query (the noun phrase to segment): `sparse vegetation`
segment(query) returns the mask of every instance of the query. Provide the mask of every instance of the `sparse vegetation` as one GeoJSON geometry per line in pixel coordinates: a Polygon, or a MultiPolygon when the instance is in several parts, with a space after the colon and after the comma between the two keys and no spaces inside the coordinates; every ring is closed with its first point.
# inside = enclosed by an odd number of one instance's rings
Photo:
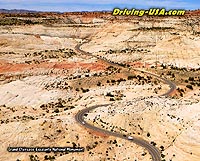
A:
{"type": "MultiPolygon", "coordinates": [[[[1,38],[0,43],[1,47],[0,58],[0,96],[1,136],[4,160],[9,160],[10,155],[6,152],[7,143],[11,144],[16,143],[22,146],[26,141],[26,145],[49,146],[67,146],[75,148],[85,147],[84,153],[80,153],[58,152],[34,153],[23,155],[18,159],[37,161],[38,160],[90,160],[94,159],[105,160],[129,160],[133,158],[149,160],[151,157],[147,149],[143,150],[129,140],[123,140],[95,130],[86,130],[88,124],[102,129],[118,133],[131,141],[133,137],[145,139],[151,147],[155,146],[161,153],[161,160],[174,160],[175,154],[168,153],[168,148],[173,152],[175,144],[177,153],[181,153],[178,157],[183,160],[180,148],[180,140],[176,140],[177,136],[188,141],[198,134],[196,123],[199,104],[200,69],[199,64],[199,44],[197,23],[185,21],[187,17],[153,17],[147,17],[130,19],[130,16],[109,16],[111,13],[89,12],[72,13],[42,13],[0,14],[1,38]],[[79,111],[96,105],[99,107],[83,114],[84,121],[77,124],[74,118],[79,111]],[[173,92],[169,91],[170,87],[163,79],[173,81],[177,87],[173,92]],[[150,75],[139,70],[154,73],[150,75]],[[157,79],[154,74],[159,75],[162,79],[157,79]],[[134,153],[130,152],[135,149],[134,153]]],[[[181,148],[185,149],[184,154],[190,160],[199,155],[194,142],[193,145],[181,143],[181,148]]],[[[12,156],[15,161],[18,153],[13,153],[12,156]]]]}

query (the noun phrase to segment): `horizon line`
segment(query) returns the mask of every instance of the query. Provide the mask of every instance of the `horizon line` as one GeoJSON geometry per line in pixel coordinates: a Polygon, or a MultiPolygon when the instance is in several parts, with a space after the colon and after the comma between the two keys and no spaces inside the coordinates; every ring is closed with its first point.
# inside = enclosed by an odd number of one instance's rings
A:
{"type": "MultiPolygon", "coordinates": [[[[46,12],[59,13],[63,13],[78,12],[112,12],[114,8],[111,10],[89,10],[75,11],[58,11],[54,10],[56,11],[50,10],[52,11],[39,10],[25,9],[24,8],[18,9],[14,8],[12,9],[0,8],[0,10],[1,10],[10,11],[22,11],[27,12],[25,11],[30,12],[46,12]]],[[[186,11],[196,11],[200,10],[199,8],[197,9],[183,9],[186,11]]],[[[165,8],[163,7],[151,7],[154,8],[165,8]]],[[[140,9],[138,8],[133,8],[136,9],[140,9]]],[[[0,11],[0,12],[1,14],[2,12],[0,11]]],[[[165,9],[168,10],[170,9],[165,9]]],[[[174,10],[173,8],[172,10],[174,10]]]]}

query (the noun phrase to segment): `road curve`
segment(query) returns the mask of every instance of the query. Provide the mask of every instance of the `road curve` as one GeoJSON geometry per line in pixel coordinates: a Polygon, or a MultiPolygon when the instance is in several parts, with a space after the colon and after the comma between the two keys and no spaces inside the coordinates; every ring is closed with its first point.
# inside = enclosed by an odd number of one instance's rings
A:
{"type": "MultiPolygon", "coordinates": [[[[92,110],[96,109],[96,108],[110,105],[112,104],[104,104],[102,105],[97,105],[86,108],[80,111],[75,115],[75,119],[78,123],[87,128],[98,132],[101,133],[112,136],[124,139],[132,142],[147,149],[151,156],[153,161],[161,161],[161,154],[159,150],[160,149],[158,149],[145,140],[135,137],[131,136],[133,137],[131,139],[124,135],[116,132],[112,132],[98,127],[92,125],[84,121],[84,115],[88,113],[92,110]]],[[[165,83],[169,85],[170,89],[165,93],[160,96],[168,96],[176,89],[176,85],[172,82],[164,78],[162,78],[155,74],[144,71],[138,70],[139,69],[134,69],[134,70],[142,72],[148,75],[155,77],[165,83]]],[[[83,54],[89,55],[101,60],[102,60],[112,65],[118,65],[114,63],[109,61],[109,60],[102,58],[97,57],[99,56],[95,56],[90,53],[84,51],[79,47],[82,45],[87,42],[85,42],[81,44],[77,44],[75,48],[77,51],[83,54]]]]}
{"type": "MultiPolygon", "coordinates": [[[[108,131],[107,130],[96,127],[84,121],[84,115],[92,110],[96,109],[96,108],[104,106],[104,107],[109,105],[111,104],[106,104],[102,105],[98,105],[92,106],[88,108],[82,110],[78,112],[75,116],[75,120],[80,124],[83,126],[84,126],[89,129],[91,129],[100,133],[124,139],[130,141],[143,147],[146,148],[152,157],[153,161],[161,161],[161,157],[160,152],[156,147],[150,144],[146,141],[142,139],[134,137],[130,140],[129,138],[128,140],[128,136],[125,136],[119,133],[108,131]]],[[[142,71],[138,69],[134,69],[135,71],[139,71],[151,76],[155,77],[165,83],[169,85],[170,89],[165,93],[160,96],[168,96],[172,93],[173,93],[176,88],[176,85],[172,82],[164,78],[162,78],[155,74],[144,71],[142,71]]],[[[80,52],[80,53],[94,57],[107,63],[111,65],[122,67],[120,65],[110,61],[104,58],[99,57],[91,54],[91,53],[83,51],[84,50],[80,49],[80,46],[89,41],[85,41],[85,42],[78,44],[75,47],[76,51],[80,52]]],[[[70,37],[62,36],[55,36],[43,34],[40,34],[40,36],[58,37],[61,38],[68,38],[70,37]]],[[[36,35],[35,34],[27,33],[11,33],[14,34],[32,35],[36,35]]]]}

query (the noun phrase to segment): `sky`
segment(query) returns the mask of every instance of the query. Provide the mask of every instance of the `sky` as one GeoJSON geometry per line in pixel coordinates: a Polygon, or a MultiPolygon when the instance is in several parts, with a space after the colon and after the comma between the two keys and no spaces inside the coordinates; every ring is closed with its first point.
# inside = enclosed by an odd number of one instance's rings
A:
{"type": "Polygon", "coordinates": [[[200,0],[0,0],[0,8],[3,9],[22,9],[40,11],[54,11],[58,12],[77,11],[100,11],[107,10],[112,11],[114,7],[122,9],[125,8],[132,9],[130,8],[142,9],[146,9],[154,7],[159,8],[163,7],[167,9],[185,9],[189,10],[200,9],[200,0]]]}

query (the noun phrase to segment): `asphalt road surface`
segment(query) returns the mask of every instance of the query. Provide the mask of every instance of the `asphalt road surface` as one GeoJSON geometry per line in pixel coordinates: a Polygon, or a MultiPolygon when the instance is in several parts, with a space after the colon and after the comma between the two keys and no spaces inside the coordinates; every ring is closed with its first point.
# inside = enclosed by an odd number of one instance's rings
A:
{"type": "MultiPolygon", "coordinates": [[[[142,139],[132,136],[126,136],[122,134],[115,132],[110,131],[94,126],[84,121],[84,115],[95,109],[100,107],[104,107],[109,105],[111,104],[105,104],[103,105],[96,105],[82,110],[78,112],[75,116],[76,121],[83,126],[89,129],[91,129],[100,133],[116,137],[124,139],[132,142],[147,149],[151,156],[153,161],[161,161],[161,154],[159,149],[152,145],[148,142],[142,139]]],[[[155,77],[165,83],[169,85],[170,89],[165,93],[160,96],[168,96],[176,89],[176,85],[172,82],[164,78],[162,78],[155,74],[144,71],[138,70],[139,69],[135,69],[133,70],[139,71],[151,76],[155,77]]],[[[109,61],[104,58],[100,58],[91,54],[91,53],[86,52],[81,49],[80,50],[80,46],[85,43],[84,41],[84,43],[76,45],[75,49],[79,52],[83,54],[89,55],[102,60],[111,65],[120,66],[117,64],[109,61]]]]}

